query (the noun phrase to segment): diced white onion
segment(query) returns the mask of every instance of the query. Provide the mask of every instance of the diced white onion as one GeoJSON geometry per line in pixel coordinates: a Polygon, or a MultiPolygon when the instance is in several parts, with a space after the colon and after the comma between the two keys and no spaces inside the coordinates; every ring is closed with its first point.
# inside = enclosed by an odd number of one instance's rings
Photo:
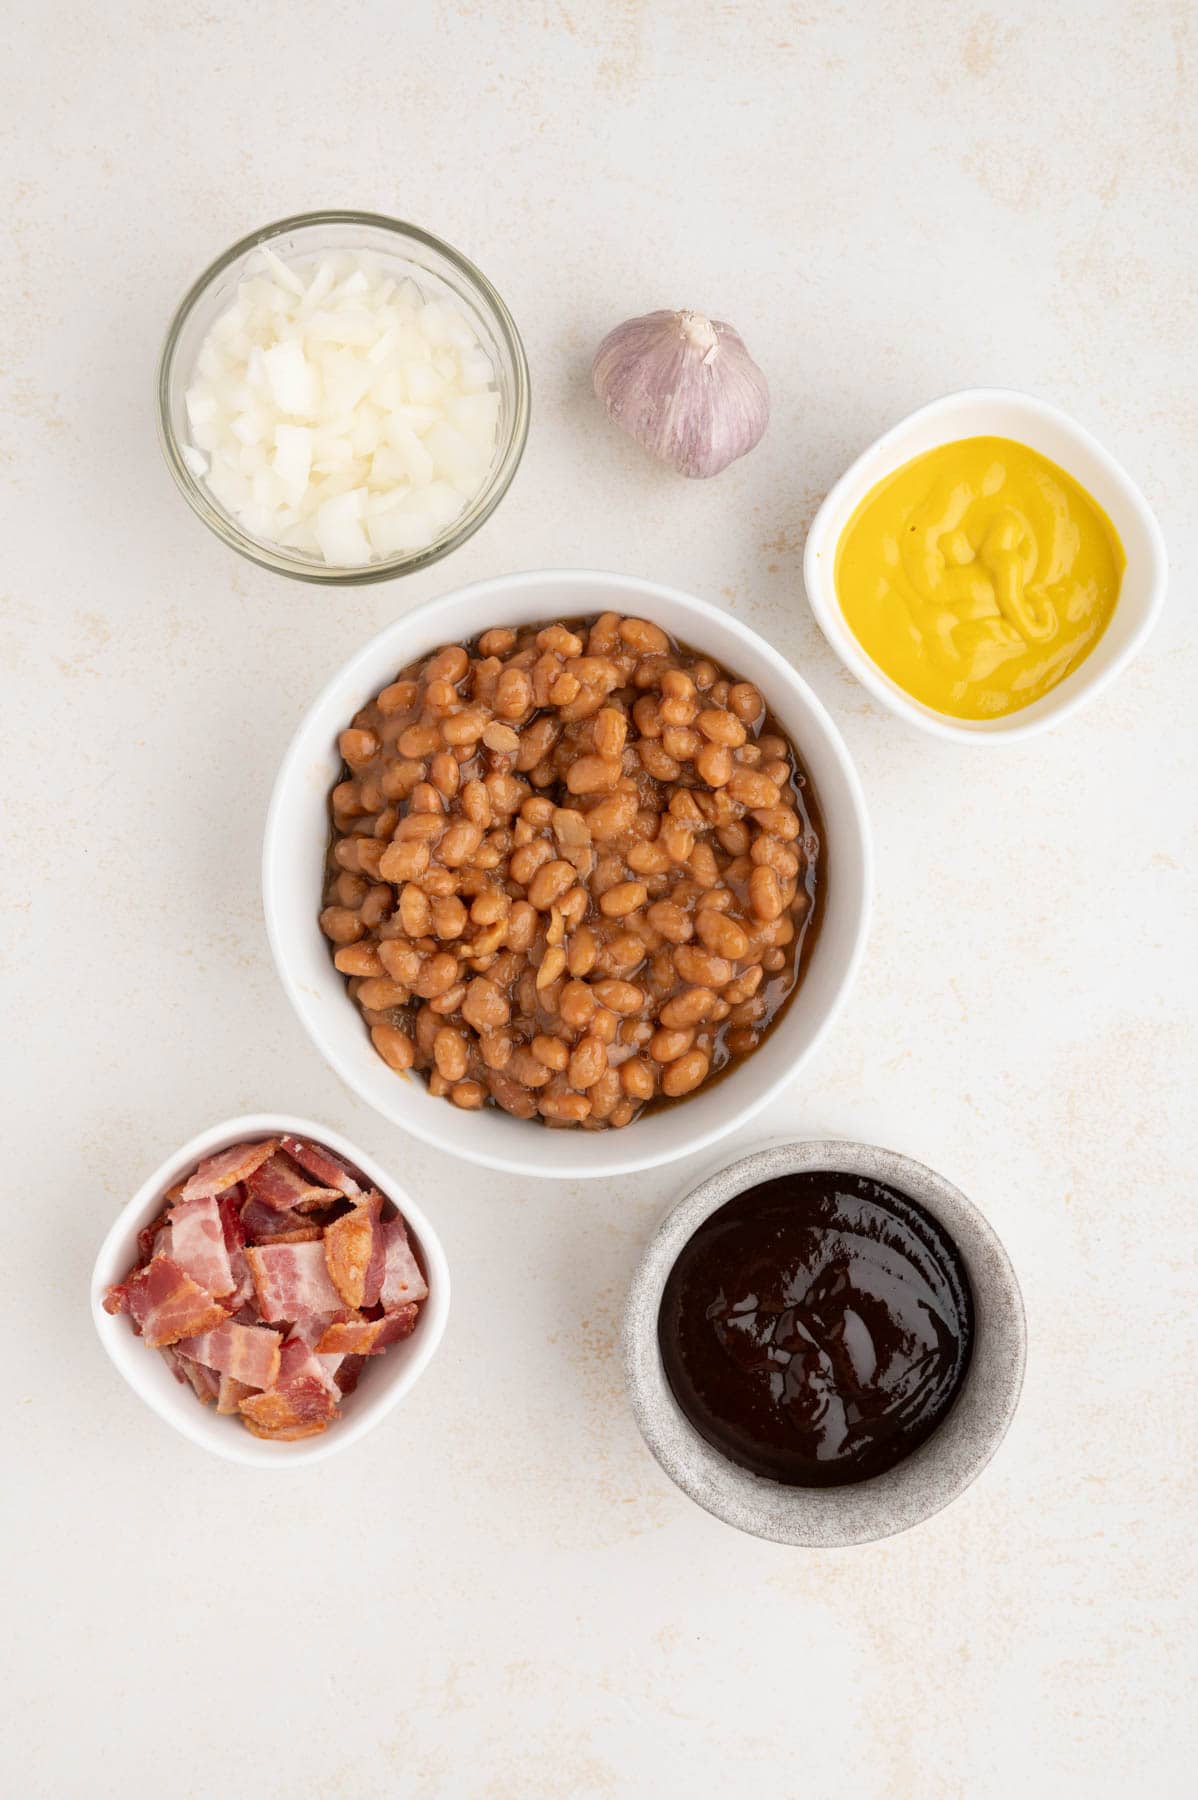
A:
{"type": "Polygon", "coordinates": [[[296,507],[301,504],[308,486],[312,451],[312,433],[309,427],[278,424],[274,432],[275,447],[273,461],[275,471],[284,486],[290,506],[296,507]]]}
{"type": "Polygon", "coordinates": [[[365,257],[339,252],[310,263],[288,263],[265,246],[229,308],[215,320],[198,354],[184,402],[192,441],[182,446],[183,462],[250,534],[304,556],[346,568],[423,549],[448,529],[483,486],[495,456],[501,404],[491,360],[470,322],[448,298],[427,296],[410,277],[395,281],[365,257]]]}
{"type": "Polygon", "coordinates": [[[329,564],[355,566],[370,562],[371,549],[362,524],[364,509],[364,490],[356,488],[325,501],[320,506],[315,519],[315,535],[322,554],[329,564]]]}

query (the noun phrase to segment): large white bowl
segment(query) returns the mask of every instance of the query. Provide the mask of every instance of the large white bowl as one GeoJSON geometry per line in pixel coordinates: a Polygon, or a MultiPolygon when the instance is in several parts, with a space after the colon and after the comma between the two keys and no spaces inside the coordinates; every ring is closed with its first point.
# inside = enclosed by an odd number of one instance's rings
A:
{"type": "Polygon", "coordinates": [[[871,892],[871,850],[863,795],[844,743],[822,704],[781,654],[729,614],[679,591],[641,579],[597,572],[545,571],[505,576],[475,584],[416,609],[381,632],[336,674],[311,707],[286,754],[275,785],[266,823],[263,862],[264,913],[272,951],[287,994],[313,1043],[347,1084],[394,1124],[435,1147],[496,1169],[548,1177],[609,1177],[660,1165],[708,1146],[751,1119],[795,1073],[823,1035],[851,984],[864,947],[871,892]],[[814,786],[824,823],[827,867],[821,926],[800,989],[778,1025],[757,1050],[726,1077],[676,1105],[646,1114],[621,1131],[563,1131],[516,1119],[494,1108],[467,1113],[430,1094],[420,1076],[400,1077],[378,1057],[317,924],[329,823],[328,794],[342,770],[336,739],[357,711],[405,666],[445,644],[465,642],[490,627],[580,618],[610,609],[646,618],[756,685],[795,745],[814,786]]]}
{"type": "Polygon", "coordinates": [[[973,389],[950,394],[914,412],[876,440],[833,486],[814,518],[804,549],[804,583],[811,608],[832,649],[871,693],[899,717],[939,737],[966,742],[1014,742],[1059,724],[1113,681],[1147,639],[1164,601],[1168,563],[1161,531],[1144,498],[1125,470],[1087,431],[1052,404],[1012,390],[973,389]],[[835,555],[840,536],[859,504],[876,484],[912,459],[946,443],[975,436],[1007,437],[1027,445],[1069,472],[1107,513],[1123,545],[1126,565],[1115,612],[1098,644],[1075,670],[1040,699],[1014,713],[990,720],[960,720],[928,707],[891,679],[869,656],[845,620],[835,588],[835,555]]]}
{"type": "Polygon", "coordinates": [[[106,1352],[129,1385],[152,1410],[192,1442],[230,1461],[279,1469],[319,1461],[350,1447],[378,1424],[410,1391],[438,1348],[448,1318],[450,1289],[448,1265],[439,1239],[428,1218],[397,1180],[352,1142],[323,1124],[272,1112],[246,1116],[214,1125],[178,1149],[143,1183],[114,1221],[97,1256],[91,1280],[91,1306],[95,1326],[106,1352]],[[367,1362],[356,1390],[342,1401],[341,1417],[320,1436],[291,1443],[257,1439],[236,1420],[201,1404],[190,1385],[179,1384],[165,1360],[134,1334],[128,1316],[107,1314],[102,1303],[109,1286],[122,1280],[138,1259],[137,1233],[159,1214],[164,1192],[193,1169],[200,1160],[234,1144],[286,1135],[306,1138],[322,1144],[356,1168],[399,1208],[422,1258],[430,1291],[412,1335],[367,1362]]]}

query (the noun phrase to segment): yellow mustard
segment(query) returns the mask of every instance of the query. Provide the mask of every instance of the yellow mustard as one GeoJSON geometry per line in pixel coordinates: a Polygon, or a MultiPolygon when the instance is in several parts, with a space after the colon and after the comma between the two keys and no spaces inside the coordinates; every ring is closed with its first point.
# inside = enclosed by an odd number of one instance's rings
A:
{"type": "Polygon", "coordinates": [[[1093,650],[1114,612],[1126,560],[1110,518],[1066,471],[1021,443],[995,436],[950,442],[911,460],[877,485],[859,505],[839,539],[835,564],[836,592],[846,621],[872,660],[912,696],[942,713],[965,719],[992,719],[1025,707],[1060,682],[1093,650]]]}

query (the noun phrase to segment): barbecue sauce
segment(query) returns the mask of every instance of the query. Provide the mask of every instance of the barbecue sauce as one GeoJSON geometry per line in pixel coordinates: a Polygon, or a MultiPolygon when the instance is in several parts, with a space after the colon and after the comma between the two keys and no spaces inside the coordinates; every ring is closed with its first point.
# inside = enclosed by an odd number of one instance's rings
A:
{"type": "Polygon", "coordinates": [[[950,1410],[969,1365],[973,1334],[972,1298],[964,1263],[953,1242],[928,1214],[895,1189],[867,1177],[820,1171],[786,1175],[745,1191],[706,1220],[683,1249],[667,1281],[659,1315],[659,1343],[666,1376],[683,1413],[708,1443],[755,1474],[795,1486],[828,1487],[860,1482],[892,1468],[925,1441],[950,1410]]]}

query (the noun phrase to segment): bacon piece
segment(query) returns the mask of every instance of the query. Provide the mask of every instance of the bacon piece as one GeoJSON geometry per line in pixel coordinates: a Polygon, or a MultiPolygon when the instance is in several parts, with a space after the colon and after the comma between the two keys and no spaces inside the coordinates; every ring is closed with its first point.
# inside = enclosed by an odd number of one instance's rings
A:
{"type": "Polygon", "coordinates": [[[262,1326],[248,1326],[229,1321],[203,1335],[184,1339],[179,1346],[180,1352],[220,1374],[232,1377],[249,1387],[264,1391],[274,1386],[279,1375],[281,1333],[262,1326]]]}
{"type": "MultiPolygon", "coordinates": [[[[343,1315],[311,1315],[301,1320],[296,1321],[292,1329],[291,1337],[301,1339],[315,1354],[317,1345],[334,1318],[343,1315]]],[[[330,1382],[335,1376],[344,1358],[339,1354],[316,1355],[316,1361],[330,1382]]]]}
{"type": "Polygon", "coordinates": [[[169,1223],[169,1208],[164,1207],[152,1221],[138,1233],[138,1244],[139,1262],[144,1263],[151,1261],[155,1252],[157,1236],[169,1223]]]}
{"type": "Polygon", "coordinates": [[[203,1404],[207,1405],[217,1398],[219,1393],[219,1379],[213,1372],[186,1355],[176,1352],[177,1365],[203,1404]]]}
{"type": "Polygon", "coordinates": [[[324,1232],[324,1252],[329,1273],[345,1305],[354,1310],[376,1302],[380,1290],[385,1266],[385,1246],[380,1242],[376,1247],[376,1239],[381,1239],[380,1220],[382,1197],[373,1192],[350,1212],[327,1226],[324,1232]]]}
{"type": "Polygon", "coordinates": [[[322,1227],[311,1218],[292,1210],[277,1211],[252,1198],[242,1208],[241,1221],[247,1242],[254,1244],[273,1241],[297,1231],[320,1236],[322,1227]]]}
{"type": "Polygon", "coordinates": [[[170,1211],[170,1254],[186,1274],[217,1298],[232,1293],[236,1285],[231,1268],[219,1204],[216,1199],[209,1198],[178,1202],[170,1211]]]}
{"type": "Polygon", "coordinates": [[[392,1344],[409,1336],[416,1326],[419,1308],[413,1302],[374,1320],[359,1316],[332,1321],[315,1346],[319,1355],[355,1355],[368,1356],[380,1353],[392,1344]]]}
{"type": "Polygon", "coordinates": [[[329,1314],[343,1310],[343,1302],[328,1273],[322,1242],[313,1241],[291,1244],[267,1244],[247,1247],[245,1253],[253,1279],[261,1317],[268,1321],[293,1321],[311,1314],[329,1314]]]}
{"type": "Polygon", "coordinates": [[[299,1340],[306,1344],[310,1350],[314,1351],[322,1335],[335,1318],[344,1316],[343,1310],[331,1315],[317,1315],[311,1314],[295,1322],[287,1340],[289,1343],[299,1340]]]}
{"type": "Polygon", "coordinates": [[[254,1392],[250,1386],[229,1375],[220,1375],[219,1390],[217,1398],[217,1413],[225,1415],[236,1415],[239,1411],[240,1401],[254,1392]]]}
{"type": "MultiPolygon", "coordinates": [[[[159,1255],[170,1255],[170,1228],[155,1221],[151,1241],[145,1249],[141,1250],[141,1240],[147,1233],[139,1233],[139,1261],[121,1283],[112,1284],[107,1290],[102,1303],[107,1312],[114,1315],[130,1310],[128,1302],[128,1288],[134,1277],[159,1255]]],[[[140,1328],[134,1320],[134,1328],[140,1336],[140,1328]]]]}
{"type": "Polygon", "coordinates": [[[335,1403],[339,1394],[331,1373],[314,1351],[307,1335],[296,1329],[290,1335],[282,1347],[280,1379],[276,1386],[290,1383],[297,1379],[314,1379],[320,1381],[335,1403]]]}
{"type": "Polygon", "coordinates": [[[429,1288],[411,1248],[403,1219],[398,1215],[381,1226],[385,1252],[385,1268],[380,1295],[384,1309],[391,1311],[412,1302],[419,1303],[428,1297],[429,1288]]]}
{"type": "MultiPolygon", "coordinates": [[[[290,1425],[280,1425],[272,1426],[250,1417],[242,1409],[242,1421],[251,1434],[260,1439],[275,1441],[295,1441],[321,1434],[328,1428],[329,1420],[314,1420],[290,1425]]],[[[255,1396],[258,1401],[276,1400],[276,1396],[255,1396]]],[[[284,1417],[290,1416],[283,1405],[284,1417]]]]}
{"type": "Polygon", "coordinates": [[[240,1402],[239,1411],[250,1429],[257,1435],[288,1440],[323,1430],[337,1414],[338,1388],[320,1366],[306,1342],[300,1337],[290,1337],[283,1347],[278,1378],[271,1392],[245,1398],[240,1402]]]}
{"type": "Polygon", "coordinates": [[[375,1340],[370,1354],[375,1354],[411,1335],[416,1325],[419,1314],[419,1306],[415,1303],[409,1303],[383,1315],[382,1322],[383,1329],[375,1340]]]}
{"type": "Polygon", "coordinates": [[[155,1257],[147,1267],[139,1269],[110,1292],[109,1298],[119,1295],[119,1304],[106,1306],[111,1311],[128,1310],[149,1347],[156,1348],[208,1331],[224,1321],[226,1313],[210,1293],[194,1281],[170,1256],[162,1254],[155,1257]]]}
{"type": "Polygon", "coordinates": [[[247,1234],[241,1218],[241,1210],[247,1198],[243,1184],[236,1184],[221,1193],[217,1198],[226,1247],[231,1257],[244,1246],[247,1234]]]}
{"type": "Polygon", "coordinates": [[[293,1208],[308,1210],[342,1198],[339,1188],[317,1184],[281,1152],[277,1152],[246,1178],[246,1185],[252,1198],[264,1206],[280,1212],[293,1208]]]}
{"type": "Polygon", "coordinates": [[[230,1253],[230,1266],[235,1286],[231,1293],[225,1297],[223,1303],[229,1310],[232,1315],[236,1315],[254,1299],[254,1286],[248,1263],[243,1249],[239,1248],[230,1253]]]}
{"type": "Polygon", "coordinates": [[[330,1323],[316,1345],[317,1353],[323,1355],[358,1355],[367,1356],[380,1353],[390,1345],[408,1336],[414,1330],[419,1310],[416,1304],[411,1303],[372,1321],[361,1316],[341,1318],[330,1323]]]}
{"type": "Polygon", "coordinates": [[[124,1282],[111,1284],[106,1291],[102,1303],[104,1310],[111,1315],[116,1315],[129,1310],[128,1301],[128,1281],[131,1277],[124,1282]]]}
{"type": "Polygon", "coordinates": [[[236,1145],[221,1151],[202,1161],[183,1187],[182,1196],[184,1200],[213,1197],[246,1178],[272,1155],[278,1147],[278,1140],[272,1139],[261,1143],[236,1145]]]}
{"type": "Polygon", "coordinates": [[[367,1362],[363,1356],[350,1354],[342,1359],[336,1374],[336,1382],[343,1396],[349,1395],[356,1389],[361,1372],[367,1362]]]}
{"type": "Polygon", "coordinates": [[[369,1197],[378,1201],[378,1209],[374,1212],[371,1257],[364,1276],[362,1307],[373,1307],[379,1303],[386,1267],[386,1253],[387,1241],[383,1231],[381,1217],[382,1197],[376,1194],[369,1197]]]}
{"type": "Polygon", "coordinates": [[[331,1322],[325,1328],[316,1346],[317,1354],[330,1356],[354,1354],[369,1355],[383,1324],[383,1320],[372,1321],[362,1318],[360,1314],[353,1314],[331,1322]]]}
{"type": "Polygon", "coordinates": [[[292,1137],[283,1137],[280,1147],[301,1167],[325,1185],[353,1198],[361,1197],[365,1191],[356,1176],[328,1150],[310,1141],[292,1137]]]}

